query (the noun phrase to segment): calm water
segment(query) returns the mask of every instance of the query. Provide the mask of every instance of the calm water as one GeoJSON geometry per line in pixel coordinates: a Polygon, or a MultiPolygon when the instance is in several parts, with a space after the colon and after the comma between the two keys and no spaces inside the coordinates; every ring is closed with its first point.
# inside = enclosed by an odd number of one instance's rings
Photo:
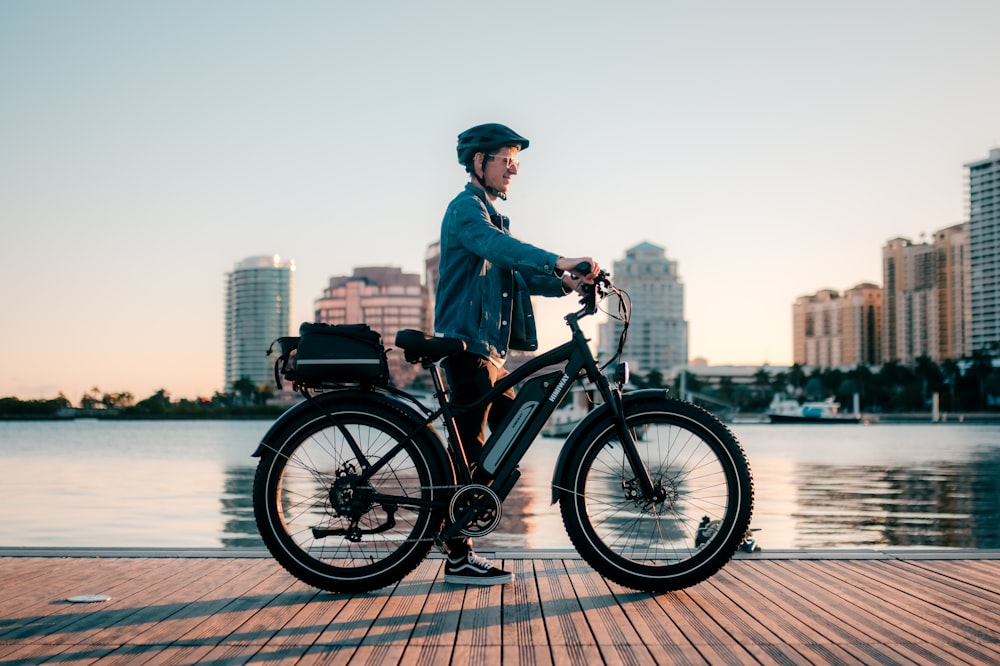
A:
{"type": "MultiPolygon", "coordinates": [[[[133,547],[259,547],[250,499],[255,461],[250,455],[269,424],[262,421],[182,422],[164,421],[140,422],[71,421],[67,422],[0,422],[0,546],[133,547]]],[[[955,424],[878,425],[753,425],[732,426],[750,456],[757,490],[754,521],[758,542],[766,549],[838,547],[933,547],[1000,548],[1000,427],[955,424]]],[[[522,464],[522,478],[504,507],[505,515],[497,532],[479,541],[480,546],[526,548],[569,548],[557,506],[550,506],[549,480],[562,440],[541,439],[522,464]]]]}

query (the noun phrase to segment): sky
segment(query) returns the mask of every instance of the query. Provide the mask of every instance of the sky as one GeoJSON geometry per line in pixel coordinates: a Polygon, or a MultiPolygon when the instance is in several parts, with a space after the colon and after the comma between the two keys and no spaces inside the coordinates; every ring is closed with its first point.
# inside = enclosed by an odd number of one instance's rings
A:
{"type": "MultiPolygon", "coordinates": [[[[454,152],[456,134],[483,121],[506,123],[531,140],[507,202],[500,204],[518,238],[564,256],[593,256],[606,268],[644,240],[665,248],[684,281],[690,355],[716,364],[790,364],[792,355],[791,305],[799,295],[881,281],[881,247],[897,236],[915,240],[967,219],[966,165],[1000,146],[1000,4],[991,0],[842,0],[833,4],[778,0],[701,3],[676,1],[344,2],[174,1],[170,2],[2,0],[0,15],[0,396],[47,400],[62,393],[74,403],[91,388],[143,398],[163,389],[178,400],[224,392],[224,275],[246,257],[277,254],[296,263],[293,322],[308,320],[328,280],[361,266],[386,265],[421,274],[425,246],[437,239],[443,209],[467,180],[454,152]]],[[[540,305],[543,349],[561,342],[567,298],[540,305]]]]}

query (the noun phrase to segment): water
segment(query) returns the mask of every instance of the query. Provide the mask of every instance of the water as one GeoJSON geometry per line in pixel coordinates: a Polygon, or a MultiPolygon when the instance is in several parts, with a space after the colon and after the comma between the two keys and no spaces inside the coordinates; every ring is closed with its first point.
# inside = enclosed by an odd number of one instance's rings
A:
{"type": "MultiPolygon", "coordinates": [[[[0,422],[0,547],[162,547],[203,548],[260,546],[250,504],[255,461],[250,455],[269,424],[263,421],[160,421],[116,422],[79,420],[62,422],[0,422]]],[[[751,460],[757,493],[753,527],[761,530],[755,536],[764,549],[816,548],[921,547],[1000,548],[1000,427],[931,423],[907,425],[733,425],[751,460]]],[[[522,464],[522,478],[504,506],[504,517],[497,531],[477,542],[481,548],[570,548],[557,507],[550,505],[550,480],[562,440],[544,438],[537,441],[522,464]]]]}

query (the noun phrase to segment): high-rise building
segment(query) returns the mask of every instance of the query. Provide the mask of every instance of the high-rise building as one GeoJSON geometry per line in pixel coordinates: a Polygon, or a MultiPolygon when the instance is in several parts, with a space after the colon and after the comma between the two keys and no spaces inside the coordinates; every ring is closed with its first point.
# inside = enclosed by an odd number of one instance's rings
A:
{"type": "MultiPolygon", "coordinates": [[[[626,250],[625,258],[614,262],[612,273],[615,284],[630,294],[632,305],[632,316],[627,343],[623,351],[623,360],[628,362],[632,371],[640,375],[656,370],[666,377],[670,375],[673,368],[688,365],[688,325],[684,318],[684,286],[679,275],[677,262],[667,259],[664,248],[644,242],[626,250]]],[[[623,324],[613,318],[599,325],[599,354],[602,359],[610,358],[616,349],[623,324]]]]}
{"type": "Polygon", "coordinates": [[[814,294],[797,298],[793,306],[793,361],[801,365],[821,367],[838,367],[843,365],[842,358],[842,300],[839,293],[832,289],[824,289],[814,294]]]}
{"type": "Polygon", "coordinates": [[[843,295],[832,289],[824,289],[814,294],[799,297],[793,305],[793,362],[804,366],[819,367],[854,367],[858,365],[873,365],[880,362],[880,346],[882,289],[873,283],[861,283],[846,291],[843,295]]]}
{"type": "Polygon", "coordinates": [[[966,225],[958,224],[936,231],[932,237],[932,243],[914,243],[905,238],[893,238],[883,248],[884,293],[883,304],[882,360],[911,363],[924,355],[934,361],[962,358],[969,352],[969,334],[972,310],[969,298],[970,286],[969,238],[966,225]]]}
{"type": "MultiPolygon", "coordinates": [[[[365,323],[381,334],[387,347],[392,347],[397,332],[402,329],[424,330],[426,322],[426,293],[419,274],[404,274],[400,268],[392,267],[356,267],[351,276],[331,277],[322,297],[315,301],[315,321],[336,325],[343,324],[365,323]]],[[[420,371],[420,367],[406,362],[401,353],[389,354],[389,365],[394,384],[401,386],[407,386],[420,371]]]]}
{"type": "Polygon", "coordinates": [[[896,238],[887,242],[883,249],[883,356],[886,361],[897,361],[908,364],[923,356],[936,359],[939,348],[938,308],[939,304],[935,287],[935,255],[933,246],[925,242],[915,244],[906,238],[896,238]]]}
{"type": "Polygon", "coordinates": [[[990,150],[988,158],[966,164],[968,171],[969,217],[970,312],[971,321],[970,351],[985,351],[992,354],[997,353],[1000,342],[1000,147],[990,150]]]}
{"type": "Polygon", "coordinates": [[[934,246],[935,250],[939,307],[939,331],[940,359],[959,359],[971,353],[971,335],[970,270],[968,225],[963,223],[934,232],[934,246]]]}
{"type": "Polygon", "coordinates": [[[266,350],[277,337],[289,335],[290,330],[294,261],[282,261],[278,255],[248,258],[236,264],[233,271],[226,274],[225,367],[225,390],[231,390],[234,383],[247,378],[259,387],[274,388],[273,357],[266,356],[266,350]]]}
{"type": "Polygon", "coordinates": [[[876,284],[865,282],[854,286],[845,292],[842,319],[843,342],[842,347],[842,361],[845,366],[854,367],[859,365],[872,366],[880,363],[882,358],[881,341],[883,289],[876,284]]]}

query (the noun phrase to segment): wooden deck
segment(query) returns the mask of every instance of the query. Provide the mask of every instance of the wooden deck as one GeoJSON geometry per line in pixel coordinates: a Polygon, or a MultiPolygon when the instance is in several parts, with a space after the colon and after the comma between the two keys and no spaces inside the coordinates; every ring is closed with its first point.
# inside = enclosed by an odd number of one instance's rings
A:
{"type": "Polygon", "coordinates": [[[518,577],[512,586],[467,589],[442,583],[443,560],[433,557],[397,586],[362,596],[332,595],[301,585],[263,554],[235,557],[230,552],[45,553],[0,551],[0,664],[405,664],[437,666],[475,664],[801,664],[1000,664],[1000,554],[990,551],[927,553],[769,553],[740,557],[707,582],[680,592],[656,595],[632,592],[606,582],[573,553],[504,553],[497,555],[518,577]],[[110,602],[84,604],[68,603],[69,596],[109,594],[110,602]]]}

